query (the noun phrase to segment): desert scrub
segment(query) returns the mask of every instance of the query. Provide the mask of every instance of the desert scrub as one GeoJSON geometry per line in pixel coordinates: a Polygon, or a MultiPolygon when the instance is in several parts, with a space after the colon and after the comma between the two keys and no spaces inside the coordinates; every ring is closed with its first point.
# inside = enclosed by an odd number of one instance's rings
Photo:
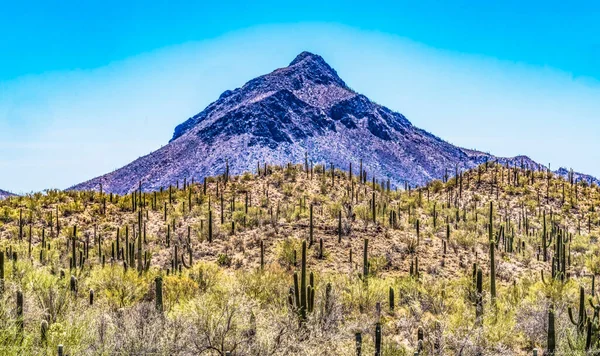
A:
{"type": "Polygon", "coordinates": [[[270,183],[276,188],[280,188],[282,185],[284,181],[284,177],[282,173],[280,172],[275,172],[269,176],[270,183]]]}
{"type": "Polygon", "coordinates": [[[218,282],[223,278],[222,274],[222,270],[214,263],[206,262],[201,261],[193,265],[189,272],[189,277],[197,283],[200,292],[206,292],[219,284],[218,282]]]}
{"type": "Polygon", "coordinates": [[[585,264],[587,268],[591,273],[595,275],[599,275],[600,273],[600,253],[597,249],[593,254],[587,254],[585,257],[585,264]]]}
{"type": "Polygon", "coordinates": [[[377,276],[381,273],[388,268],[391,262],[385,257],[387,256],[373,256],[368,259],[369,267],[369,276],[377,276]]]}
{"type": "Polygon", "coordinates": [[[276,254],[278,263],[284,268],[291,269],[296,266],[300,258],[299,253],[300,255],[302,241],[298,238],[294,237],[290,237],[285,239],[278,241],[275,247],[275,254],[276,254]]]}
{"type": "Polygon", "coordinates": [[[338,280],[338,285],[341,289],[341,302],[345,309],[360,313],[372,313],[375,309],[375,303],[386,300],[391,282],[377,278],[369,279],[368,283],[364,283],[364,281],[356,277],[346,277],[338,280]]]}
{"type": "Polygon", "coordinates": [[[248,182],[252,180],[254,178],[252,173],[248,172],[244,172],[241,179],[242,179],[243,182],[248,182]]]}
{"type": "Polygon", "coordinates": [[[297,178],[298,170],[299,172],[298,166],[291,166],[288,168],[287,166],[284,171],[284,176],[285,180],[291,182],[295,182],[297,178]]]}
{"type": "Polygon", "coordinates": [[[453,231],[450,243],[455,245],[464,250],[473,248],[477,243],[477,235],[471,232],[463,230],[453,231]]]}
{"type": "Polygon", "coordinates": [[[249,298],[262,305],[275,305],[281,307],[285,307],[287,293],[291,282],[286,274],[281,270],[273,266],[263,270],[245,271],[241,271],[236,274],[237,289],[249,298]]]}
{"type": "Polygon", "coordinates": [[[66,278],[62,279],[55,275],[49,273],[43,269],[39,269],[29,274],[26,283],[27,289],[30,290],[38,307],[42,310],[45,320],[51,325],[57,322],[64,316],[68,309],[74,305],[69,288],[69,284],[66,278]]]}
{"type": "Polygon", "coordinates": [[[339,215],[342,211],[342,204],[339,202],[334,202],[327,204],[326,210],[330,219],[337,219],[339,215]]]}
{"type": "Polygon", "coordinates": [[[187,331],[183,336],[197,339],[189,344],[188,350],[195,354],[201,354],[213,350],[220,354],[238,349],[243,350],[249,348],[256,332],[255,323],[251,307],[253,303],[241,294],[230,293],[227,298],[211,294],[205,294],[179,306],[172,314],[172,318],[186,321],[187,331]]]}
{"type": "Polygon", "coordinates": [[[432,180],[428,185],[429,188],[433,194],[438,194],[443,188],[444,190],[444,184],[442,181],[438,180],[432,180]]]}
{"type": "Polygon", "coordinates": [[[4,223],[8,223],[16,221],[18,221],[18,212],[6,206],[4,206],[0,211],[0,222],[4,223]]]}
{"type": "Polygon", "coordinates": [[[115,309],[129,306],[141,300],[150,287],[154,279],[152,274],[145,274],[139,275],[135,268],[130,268],[125,272],[121,265],[117,264],[103,268],[96,268],[91,271],[89,285],[98,294],[104,297],[106,301],[112,309],[115,309]]]}
{"type": "Polygon", "coordinates": [[[163,299],[165,306],[165,310],[170,310],[175,305],[186,302],[194,297],[198,289],[198,284],[191,278],[185,275],[181,276],[175,275],[163,276],[163,299]]]}
{"type": "Polygon", "coordinates": [[[308,208],[304,208],[300,206],[296,205],[293,209],[292,213],[290,214],[288,219],[286,219],[288,223],[294,222],[303,219],[307,219],[309,216],[309,210],[308,208]]]}
{"type": "Polygon", "coordinates": [[[217,257],[217,264],[222,267],[227,267],[231,266],[232,260],[230,256],[228,254],[224,253],[220,253],[217,257]]]}
{"type": "Polygon", "coordinates": [[[238,226],[243,226],[244,221],[246,218],[246,222],[248,225],[248,220],[247,216],[244,211],[240,210],[236,210],[233,214],[232,219],[236,224],[238,226]]]}
{"type": "Polygon", "coordinates": [[[282,191],[285,196],[289,197],[293,196],[294,189],[294,185],[289,183],[285,183],[282,188],[282,191]]]}
{"type": "Polygon", "coordinates": [[[509,170],[493,165],[463,172],[462,191],[456,181],[430,183],[428,190],[414,186],[407,190],[388,191],[384,178],[373,190],[371,171],[365,184],[357,178],[357,162],[353,162],[354,184],[338,169],[332,184],[330,170],[306,172],[303,165],[270,166],[266,175],[261,161],[261,176],[225,177],[208,177],[205,194],[203,182],[172,188],[170,203],[168,186],[161,192],[137,192],[123,196],[86,192],[49,191],[0,201],[0,249],[4,254],[4,291],[0,297],[0,345],[20,345],[14,354],[54,354],[59,343],[64,344],[66,354],[157,354],[180,355],[203,354],[286,355],[355,355],[354,332],[362,332],[364,354],[374,354],[373,336],[377,320],[381,321],[384,355],[414,353],[417,348],[417,329],[422,328],[424,335],[422,354],[531,354],[534,347],[545,350],[549,303],[555,306],[557,351],[583,353],[582,336],[568,318],[567,307],[578,307],[580,285],[584,287],[586,300],[591,296],[591,274],[600,275],[597,243],[600,199],[600,189],[565,184],[565,203],[571,207],[563,213],[562,179],[537,171],[533,185],[526,170],[509,170]],[[308,253],[307,283],[314,287],[314,307],[301,324],[294,308],[294,272],[300,273],[300,245],[309,235],[309,210],[313,206],[314,242],[308,253]],[[117,250],[126,252],[125,230],[127,226],[130,251],[137,252],[140,214],[146,231],[142,259],[151,265],[139,273],[129,258],[127,273],[121,255],[117,251],[116,229],[120,230],[117,250]],[[493,225],[494,235],[504,226],[505,232],[495,251],[496,300],[491,299],[488,229],[490,200],[494,204],[493,225]],[[473,262],[482,270],[482,318],[476,320],[476,286],[472,272],[473,262]],[[569,280],[551,279],[551,259],[565,262],[569,280]],[[20,344],[16,302],[17,290],[24,295],[23,339],[20,344]],[[187,262],[191,251],[193,265],[170,270],[175,245],[187,262]],[[366,282],[362,277],[363,241],[369,239],[368,259],[370,268],[366,282]],[[162,275],[162,308],[156,309],[155,277],[162,275]],[[543,261],[541,249],[544,211],[546,216],[547,263],[543,261]],[[73,226],[78,225],[75,246],[76,268],[70,268],[73,226]],[[564,235],[565,260],[556,251],[557,236],[564,235]],[[48,323],[46,344],[41,344],[41,319],[48,323]],[[410,275],[410,264],[419,256],[419,276],[410,275]],[[207,241],[209,208],[212,213],[212,241],[207,241]],[[77,278],[77,294],[70,291],[70,276],[77,278]],[[338,242],[339,211],[341,210],[343,238],[338,242]],[[321,238],[327,258],[317,259],[321,238]],[[375,225],[371,208],[374,189],[376,206],[375,225]],[[389,308],[390,287],[394,292],[394,309],[389,308]],[[94,305],[89,304],[89,289],[94,289],[94,305]],[[416,220],[420,225],[420,240],[417,244],[416,220]],[[262,240],[265,264],[260,268],[262,240]],[[446,225],[451,225],[450,237],[446,238],[446,225]],[[515,188],[514,175],[518,175],[520,186],[515,188]],[[245,215],[246,191],[250,202],[245,215]],[[188,227],[191,232],[190,246],[187,239],[188,227]],[[437,219],[433,227],[433,205],[437,219]],[[138,203],[132,207],[132,195],[138,203]],[[171,226],[167,242],[167,225],[171,226]]]}

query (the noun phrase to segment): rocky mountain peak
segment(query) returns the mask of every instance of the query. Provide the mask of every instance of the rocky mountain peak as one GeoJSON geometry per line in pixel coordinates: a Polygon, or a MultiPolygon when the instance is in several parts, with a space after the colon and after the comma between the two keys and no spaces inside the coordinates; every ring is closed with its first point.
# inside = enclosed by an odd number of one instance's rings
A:
{"type": "MultiPolygon", "coordinates": [[[[189,132],[197,132],[214,123],[222,126],[221,120],[224,116],[249,119],[258,117],[253,113],[261,113],[261,119],[275,118],[277,113],[283,114],[290,108],[296,108],[295,112],[299,113],[304,110],[313,111],[317,110],[328,111],[337,104],[356,95],[338,75],[336,71],[320,56],[309,52],[302,52],[291,62],[289,66],[277,69],[270,73],[256,78],[249,81],[240,88],[224,91],[217,100],[211,104],[204,110],[175,128],[171,142],[189,132]],[[307,106],[299,110],[299,106],[307,106]]],[[[242,127],[249,122],[229,122],[231,124],[242,127]]],[[[273,126],[273,123],[257,123],[262,126],[273,126]]],[[[214,129],[210,133],[216,133],[214,129]]]]}
{"type": "Polygon", "coordinates": [[[290,62],[289,66],[293,66],[304,60],[314,61],[318,61],[323,63],[326,64],[322,57],[316,54],[312,53],[308,51],[304,51],[299,54],[290,62]]]}
{"type": "Polygon", "coordinates": [[[394,186],[425,184],[432,179],[441,178],[449,172],[471,168],[488,160],[494,160],[515,166],[532,166],[537,164],[526,157],[501,158],[485,153],[455,146],[413,125],[401,114],[375,103],[365,96],[351,90],[332,67],[319,55],[304,51],[293,59],[289,65],[249,81],[240,88],[225,91],[202,111],[176,127],[172,140],[166,146],[113,172],[77,185],[72,189],[98,189],[101,182],[106,192],[127,193],[137,188],[141,180],[143,190],[154,190],[194,178],[199,181],[205,177],[222,174],[227,161],[230,174],[235,175],[254,170],[258,163],[281,165],[303,162],[306,154],[314,164],[322,164],[345,168],[352,164],[356,168],[360,161],[370,177],[388,181],[394,186]]]}
{"type": "Polygon", "coordinates": [[[296,56],[295,58],[283,71],[285,75],[296,76],[301,76],[315,84],[319,84],[328,85],[333,84],[344,88],[348,88],[344,81],[340,78],[335,70],[320,56],[309,52],[305,51],[296,56]]]}

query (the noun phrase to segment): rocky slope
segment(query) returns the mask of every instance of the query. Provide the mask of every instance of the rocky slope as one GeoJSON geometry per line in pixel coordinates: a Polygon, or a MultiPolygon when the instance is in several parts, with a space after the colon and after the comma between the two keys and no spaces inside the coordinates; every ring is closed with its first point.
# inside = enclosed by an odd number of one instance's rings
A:
{"type": "MultiPolygon", "coordinates": [[[[390,179],[393,185],[399,186],[407,182],[412,185],[423,184],[434,178],[441,178],[449,171],[472,168],[486,160],[498,159],[489,154],[457,147],[411,124],[402,114],[394,112],[353,91],[320,56],[303,51],[288,66],[252,80],[240,88],[225,92],[204,110],[176,127],[172,140],[164,147],[113,172],[77,185],[70,189],[99,189],[101,183],[106,192],[126,193],[136,189],[140,181],[144,190],[152,190],[191,178],[198,180],[204,177],[223,173],[228,160],[231,174],[253,171],[258,163],[284,164],[288,162],[304,162],[305,154],[315,163],[333,164],[337,167],[347,168],[351,162],[357,168],[361,159],[365,169],[380,179],[390,179]]],[[[537,164],[526,157],[497,158],[504,163],[531,165],[537,164]]]]}
{"type": "Polygon", "coordinates": [[[592,184],[600,185],[600,180],[597,179],[597,178],[590,175],[585,174],[576,172],[574,172],[563,167],[562,167],[555,171],[554,172],[554,173],[568,180],[572,178],[575,181],[580,181],[587,182],[588,184],[592,184]]]}
{"type": "Polygon", "coordinates": [[[11,196],[13,196],[15,195],[11,193],[0,189],[0,199],[4,199],[11,196]]]}

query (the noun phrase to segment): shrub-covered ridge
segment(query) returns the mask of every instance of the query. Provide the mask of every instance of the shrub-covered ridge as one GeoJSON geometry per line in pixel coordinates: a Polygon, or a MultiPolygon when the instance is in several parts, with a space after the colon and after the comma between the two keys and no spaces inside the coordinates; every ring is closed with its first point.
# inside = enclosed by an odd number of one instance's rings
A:
{"type": "Polygon", "coordinates": [[[258,165],[256,172],[235,176],[223,175],[196,181],[189,179],[156,192],[137,191],[124,197],[97,191],[71,192],[51,191],[0,201],[0,344],[4,354],[57,354],[60,346],[64,354],[267,355],[373,354],[388,355],[490,354],[579,353],[598,348],[599,310],[595,287],[600,250],[597,246],[599,187],[525,167],[505,166],[491,162],[422,187],[395,188],[355,166],[344,170],[310,164],[308,158],[304,164],[282,166],[258,165]]]}

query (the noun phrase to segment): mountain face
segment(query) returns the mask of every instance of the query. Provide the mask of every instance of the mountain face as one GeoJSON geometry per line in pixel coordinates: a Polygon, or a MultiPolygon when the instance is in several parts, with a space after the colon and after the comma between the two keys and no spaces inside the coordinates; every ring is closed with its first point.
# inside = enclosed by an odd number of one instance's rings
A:
{"type": "Polygon", "coordinates": [[[589,184],[593,184],[600,185],[600,180],[597,179],[597,178],[590,175],[585,174],[576,172],[574,172],[563,167],[562,167],[555,171],[554,172],[555,174],[564,178],[567,180],[573,179],[575,181],[581,181],[586,182],[589,184]]]}
{"type": "Polygon", "coordinates": [[[389,179],[396,187],[407,182],[412,185],[423,184],[435,178],[442,178],[446,172],[473,167],[487,160],[499,159],[502,163],[537,165],[527,157],[498,158],[486,153],[460,148],[412,125],[403,115],[373,102],[366,97],[353,91],[320,56],[303,51],[288,66],[259,77],[232,91],[228,90],[201,112],[176,127],[172,138],[168,145],[113,172],[75,186],[70,189],[98,189],[101,183],[105,191],[123,194],[136,189],[141,180],[143,190],[155,190],[185,179],[198,179],[223,173],[228,159],[231,175],[254,170],[258,163],[281,164],[304,162],[305,154],[316,164],[323,163],[347,169],[351,161],[356,168],[361,160],[370,177],[374,175],[378,179],[389,179]]]}
{"type": "Polygon", "coordinates": [[[13,194],[8,192],[0,189],[0,200],[3,199],[13,196],[15,195],[13,194]]]}

